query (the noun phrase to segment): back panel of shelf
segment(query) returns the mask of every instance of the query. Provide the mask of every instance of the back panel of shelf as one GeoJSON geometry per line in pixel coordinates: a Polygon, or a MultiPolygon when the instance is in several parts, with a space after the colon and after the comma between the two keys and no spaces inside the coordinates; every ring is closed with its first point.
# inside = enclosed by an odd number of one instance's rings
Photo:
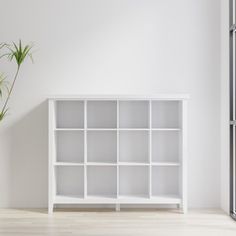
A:
{"type": "Polygon", "coordinates": [[[60,196],[69,197],[75,197],[82,198],[84,195],[84,167],[80,166],[57,166],[53,168],[55,168],[56,186],[56,195],[60,196]]]}
{"type": "Polygon", "coordinates": [[[84,102],[82,101],[56,101],[56,128],[84,128],[84,102]]]}
{"type": "Polygon", "coordinates": [[[90,197],[114,197],[114,199],[117,195],[117,168],[112,166],[87,166],[87,195],[90,197]]]}
{"type": "Polygon", "coordinates": [[[171,162],[178,163],[180,160],[180,152],[181,136],[181,132],[177,131],[152,131],[152,162],[171,162]]]}
{"type": "Polygon", "coordinates": [[[87,161],[90,162],[97,162],[116,163],[117,161],[117,136],[116,131],[88,131],[87,134],[87,161]]]}
{"type": "Polygon", "coordinates": [[[149,140],[148,131],[120,131],[119,138],[119,161],[122,162],[148,163],[149,159],[148,160],[149,154],[148,146],[149,140]]]}
{"type": "Polygon", "coordinates": [[[66,131],[62,130],[64,131],[57,131],[55,132],[56,146],[56,161],[59,162],[66,162],[79,163],[83,163],[84,161],[84,132],[82,131],[66,131]]]}
{"type": "Polygon", "coordinates": [[[130,197],[134,196],[141,197],[148,197],[149,193],[149,170],[147,166],[119,166],[119,195],[125,197],[123,196],[130,197]]]}
{"type": "Polygon", "coordinates": [[[87,127],[90,128],[117,128],[117,102],[115,101],[88,101],[87,104],[87,127]]]}
{"type": "Polygon", "coordinates": [[[181,112],[181,101],[152,101],[152,128],[181,128],[181,118],[180,120],[181,112]]]}
{"type": "Polygon", "coordinates": [[[179,167],[175,166],[153,166],[152,169],[152,196],[172,196],[179,197],[180,194],[179,185],[180,178],[179,173],[179,167]]]}
{"type": "Polygon", "coordinates": [[[149,128],[149,101],[120,101],[119,104],[119,127],[122,128],[149,128]]]}

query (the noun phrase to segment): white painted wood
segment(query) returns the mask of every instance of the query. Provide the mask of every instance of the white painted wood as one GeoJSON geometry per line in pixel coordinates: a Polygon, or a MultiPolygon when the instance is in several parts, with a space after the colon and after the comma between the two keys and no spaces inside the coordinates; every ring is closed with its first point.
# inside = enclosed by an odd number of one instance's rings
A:
{"type": "Polygon", "coordinates": [[[88,101],[87,104],[87,127],[90,128],[116,128],[117,126],[117,116],[116,112],[117,110],[117,106],[116,101],[99,101],[93,100],[95,101],[88,101]]]}
{"type": "MultiPolygon", "coordinates": [[[[116,158],[117,170],[116,168],[117,174],[117,198],[119,195],[119,184],[120,186],[119,181],[120,177],[119,176],[119,167],[118,163],[120,162],[120,130],[119,132],[120,124],[119,126],[120,122],[120,118],[119,120],[120,112],[120,103],[118,99],[117,101],[117,154],[116,158]]],[[[120,210],[120,206],[116,205],[116,212],[118,208],[119,211],[120,210]]]]}
{"type": "Polygon", "coordinates": [[[141,94],[133,95],[120,95],[122,94],[116,95],[110,95],[112,94],[102,95],[99,94],[95,95],[88,94],[80,95],[53,95],[49,96],[49,99],[60,100],[58,101],[63,100],[61,101],[68,100],[115,100],[121,100],[119,101],[126,100],[132,100],[130,101],[137,100],[150,100],[148,99],[155,100],[167,100],[165,101],[171,100],[169,101],[178,100],[187,100],[190,98],[189,94],[180,94],[173,93],[175,94],[157,94],[149,95],[145,94],[139,95],[141,94]]]}
{"type": "Polygon", "coordinates": [[[57,183],[56,187],[57,187],[56,195],[59,196],[66,196],[83,197],[84,195],[84,167],[82,166],[57,166],[56,169],[56,173],[57,183]]]}
{"type": "Polygon", "coordinates": [[[84,106],[83,101],[57,101],[56,104],[56,128],[83,128],[84,126],[84,106]]]}
{"type": "Polygon", "coordinates": [[[149,166],[150,164],[146,162],[147,163],[141,162],[119,162],[119,164],[118,162],[119,166],[149,166]]]}
{"type": "Polygon", "coordinates": [[[84,131],[84,129],[82,128],[55,128],[55,131],[84,131]]]}
{"type": "Polygon", "coordinates": [[[163,131],[152,131],[152,161],[155,162],[179,162],[179,157],[180,143],[180,137],[179,132],[173,131],[167,131],[169,132],[163,131]]]}
{"type": "Polygon", "coordinates": [[[66,162],[79,163],[83,163],[84,161],[84,131],[59,131],[56,134],[57,159],[57,162],[66,162]]]}
{"type": "Polygon", "coordinates": [[[87,192],[88,196],[95,196],[99,195],[104,197],[109,196],[114,196],[115,199],[117,195],[117,181],[116,166],[88,166],[87,171],[87,192]]]}
{"type": "Polygon", "coordinates": [[[113,163],[99,162],[87,162],[87,164],[85,165],[90,166],[117,166],[117,163],[113,163]]]}
{"type": "Polygon", "coordinates": [[[87,165],[86,167],[87,161],[87,100],[85,100],[84,103],[84,130],[85,128],[84,135],[84,165],[85,163],[84,172],[84,198],[88,197],[87,196],[87,165]]]}
{"type": "Polygon", "coordinates": [[[117,135],[116,131],[98,131],[100,132],[94,131],[87,131],[87,162],[99,162],[112,163],[116,163],[117,159],[117,135]]]}
{"type": "Polygon", "coordinates": [[[187,132],[187,101],[182,101],[182,138],[181,136],[182,150],[181,154],[182,158],[181,161],[182,171],[179,173],[182,173],[182,182],[181,180],[182,186],[182,197],[181,195],[182,202],[181,202],[183,213],[186,213],[187,211],[187,164],[188,154],[187,143],[188,137],[187,132]]]}
{"type": "Polygon", "coordinates": [[[84,166],[84,163],[79,163],[65,162],[56,162],[55,161],[54,166],[84,166]]]}
{"type": "Polygon", "coordinates": [[[53,133],[55,116],[54,106],[54,102],[53,100],[49,100],[48,107],[48,212],[50,215],[53,211],[53,207],[54,185],[53,181],[55,177],[54,176],[54,169],[53,165],[54,159],[53,161],[54,151],[54,131],[53,133]]]}
{"type": "Polygon", "coordinates": [[[129,205],[136,204],[151,204],[149,205],[156,204],[179,204],[181,203],[181,199],[177,196],[160,196],[148,198],[150,197],[143,195],[136,196],[124,195],[120,195],[118,199],[113,196],[88,196],[87,198],[68,196],[56,196],[54,200],[55,205],[56,204],[107,204],[131,204],[129,205]]]}
{"type": "Polygon", "coordinates": [[[152,162],[151,165],[154,166],[180,166],[180,163],[176,162],[152,162]]]}
{"type": "Polygon", "coordinates": [[[148,101],[120,101],[119,110],[119,122],[120,128],[136,128],[134,129],[141,128],[149,128],[149,115],[148,108],[149,110],[148,101]]]}
{"type": "Polygon", "coordinates": [[[171,195],[180,196],[179,189],[179,180],[180,182],[179,175],[179,169],[174,166],[153,166],[152,169],[152,184],[153,182],[152,189],[152,196],[156,197],[160,196],[171,195]]]}
{"type": "Polygon", "coordinates": [[[152,127],[155,128],[171,128],[178,129],[180,125],[179,114],[179,101],[153,101],[152,104],[152,117],[153,115],[152,123],[152,127]]]}
{"type": "Polygon", "coordinates": [[[152,159],[152,131],[153,133],[152,128],[152,102],[153,101],[149,100],[149,108],[148,112],[149,120],[149,129],[150,127],[149,134],[149,143],[148,152],[149,156],[148,160],[149,164],[149,198],[151,198],[152,194],[152,165],[151,167],[152,159]]]}
{"type": "Polygon", "coordinates": [[[149,149],[148,143],[149,139],[149,135],[148,131],[120,131],[119,134],[120,139],[119,146],[120,147],[119,154],[119,161],[122,162],[139,162],[148,163],[149,154],[148,153],[148,147],[149,149]]]}
{"type": "Polygon", "coordinates": [[[186,213],[187,207],[186,173],[187,145],[186,141],[187,135],[187,101],[188,95],[157,95],[155,96],[81,96],[55,97],[49,100],[49,189],[48,212],[52,213],[54,204],[114,204],[116,210],[120,210],[120,204],[175,204],[180,205],[182,211],[186,213]]]}
{"type": "Polygon", "coordinates": [[[121,171],[119,172],[120,178],[120,187],[119,191],[120,195],[138,196],[142,195],[148,197],[149,197],[149,183],[148,166],[120,166],[119,170],[121,171]]]}
{"type": "Polygon", "coordinates": [[[118,211],[119,213],[120,209],[120,204],[116,204],[116,211],[118,211]]]}

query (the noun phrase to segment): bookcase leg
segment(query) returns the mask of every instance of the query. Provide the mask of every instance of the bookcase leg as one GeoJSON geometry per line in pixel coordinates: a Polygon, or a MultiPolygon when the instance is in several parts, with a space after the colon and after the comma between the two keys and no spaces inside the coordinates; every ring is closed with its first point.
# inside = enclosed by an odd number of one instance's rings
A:
{"type": "Polygon", "coordinates": [[[187,213],[187,208],[186,204],[178,204],[177,208],[178,206],[178,208],[181,212],[182,213],[184,214],[187,213]]]}
{"type": "Polygon", "coordinates": [[[53,204],[50,204],[48,207],[48,214],[52,214],[53,212],[53,206],[54,208],[53,204]]]}
{"type": "Polygon", "coordinates": [[[120,211],[120,204],[116,204],[116,208],[115,206],[116,211],[120,211]]]}
{"type": "Polygon", "coordinates": [[[187,206],[184,204],[183,203],[182,209],[182,213],[185,214],[187,213],[187,206]]]}

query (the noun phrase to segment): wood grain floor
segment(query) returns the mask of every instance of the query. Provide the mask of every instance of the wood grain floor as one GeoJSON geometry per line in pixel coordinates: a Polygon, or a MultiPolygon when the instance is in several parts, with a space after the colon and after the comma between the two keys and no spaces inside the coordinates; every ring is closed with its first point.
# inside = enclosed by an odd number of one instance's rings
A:
{"type": "Polygon", "coordinates": [[[153,210],[127,210],[119,212],[109,211],[72,211],[68,212],[63,210],[55,212],[52,216],[47,215],[46,210],[18,210],[0,209],[0,235],[9,236],[26,236],[31,235],[43,236],[47,235],[54,236],[74,235],[87,236],[99,235],[100,236],[118,236],[122,235],[133,236],[171,236],[175,235],[194,236],[236,236],[236,222],[219,210],[205,210],[191,211],[184,215],[175,211],[153,210]]]}

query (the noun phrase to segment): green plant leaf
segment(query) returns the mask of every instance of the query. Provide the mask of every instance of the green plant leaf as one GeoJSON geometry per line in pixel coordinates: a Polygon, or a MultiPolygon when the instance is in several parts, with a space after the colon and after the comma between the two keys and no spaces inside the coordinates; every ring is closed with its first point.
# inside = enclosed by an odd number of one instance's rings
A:
{"type": "Polygon", "coordinates": [[[8,55],[9,60],[12,61],[14,58],[16,62],[17,64],[19,68],[24,61],[27,56],[29,56],[31,59],[32,61],[32,56],[31,51],[33,46],[28,44],[24,46],[21,41],[20,39],[18,45],[17,44],[13,42],[12,45],[6,47],[10,50],[8,51],[10,51],[8,55]]]}
{"type": "Polygon", "coordinates": [[[0,75],[0,97],[4,96],[3,95],[4,90],[7,90],[8,92],[8,84],[6,80],[6,76],[2,73],[0,75]]]}
{"type": "Polygon", "coordinates": [[[1,122],[6,115],[7,115],[8,109],[1,111],[0,114],[0,120],[1,122]]]}

